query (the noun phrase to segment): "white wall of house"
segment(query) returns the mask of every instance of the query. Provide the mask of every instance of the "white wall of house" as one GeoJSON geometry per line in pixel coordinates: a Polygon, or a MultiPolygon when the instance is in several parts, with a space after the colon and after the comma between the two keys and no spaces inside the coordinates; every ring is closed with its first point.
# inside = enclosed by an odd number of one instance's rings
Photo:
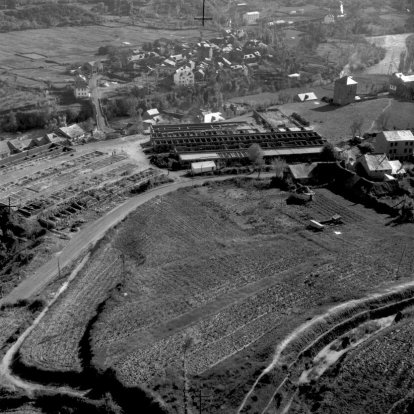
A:
{"type": "Polygon", "coordinates": [[[174,84],[178,86],[185,86],[194,85],[194,74],[191,68],[189,67],[183,67],[178,69],[177,70],[173,77],[174,81],[174,84]]]}
{"type": "Polygon", "coordinates": [[[244,23],[248,25],[255,24],[258,19],[259,19],[260,15],[261,14],[257,11],[255,12],[250,12],[246,13],[243,15],[243,19],[244,23]]]}
{"type": "Polygon", "coordinates": [[[414,138],[412,139],[408,137],[404,140],[387,140],[385,132],[380,132],[377,136],[375,142],[375,153],[385,153],[389,159],[406,159],[410,158],[413,154],[414,146],[414,138]]]}
{"type": "Polygon", "coordinates": [[[75,96],[77,98],[88,98],[90,97],[90,93],[89,88],[75,88],[75,92],[74,90],[75,96]]]}

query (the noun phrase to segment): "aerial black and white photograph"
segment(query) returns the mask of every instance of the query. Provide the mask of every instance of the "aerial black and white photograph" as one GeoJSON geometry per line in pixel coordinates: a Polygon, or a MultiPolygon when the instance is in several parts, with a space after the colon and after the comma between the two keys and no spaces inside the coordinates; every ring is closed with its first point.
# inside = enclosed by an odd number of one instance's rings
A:
{"type": "Polygon", "coordinates": [[[0,414],[414,414],[414,0],[0,0],[0,414]]]}

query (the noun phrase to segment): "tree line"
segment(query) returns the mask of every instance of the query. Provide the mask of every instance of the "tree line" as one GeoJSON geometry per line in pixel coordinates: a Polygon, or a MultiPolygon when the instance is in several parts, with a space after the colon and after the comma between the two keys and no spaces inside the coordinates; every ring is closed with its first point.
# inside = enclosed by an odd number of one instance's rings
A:
{"type": "Polygon", "coordinates": [[[18,30],[45,28],[60,26],[76,26],[93,24],[97,24],[101,22],[101,17],[89,12],[82,8],[74,5],[64,4],[58,4],[48,3],[16,10],[7,10],[0,12],[0,31],[3,32],[18,30]]]}
{"type": "Polygon", "coordinates": [[[11,111],[3,120],[1,124],[2,131],[11,132],[21,132],[36,128],[44,128],[51,131],[65,123],[73,123],[84,122],[93,117],[93,109],[90,101],[83,102],[81,107],[70,107],[60,112],[56,107],[46,107],[38,110],[24,111],[11,111]]]}

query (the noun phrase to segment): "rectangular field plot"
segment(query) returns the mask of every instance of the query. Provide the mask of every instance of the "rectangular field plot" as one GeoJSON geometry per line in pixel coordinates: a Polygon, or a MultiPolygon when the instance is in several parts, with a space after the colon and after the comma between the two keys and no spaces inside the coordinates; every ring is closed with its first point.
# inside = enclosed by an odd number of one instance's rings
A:
{"type": "MultiPolygon", "coordinates": [[[[347,200],[324,189],[317,189],[314,201],[305,206],[286,205],[289,193],[259,185],[255,180],[238,178],[231,181],[211,183],[153,198],[133,212],[95,252],[69,292],[55,307],[42,326],[34,330],[22,348],[23,359],[31,365],[64,371],[80,369],[79,342],[87,325],[92,328],[89,335],[93,365],[98,369],[113,369],[122,383],[129,386],[142,385],[156,391],[165,400],[182,398],[183,348],[190,343],[186,352],[185,369],[193,388],[207,387],[220,390],[215,394],[208,411],[221,414],[236,412],[243,395],[262,369],[273,359],[276,345],[298,325],[322,313],[329,307],[368,295],[380,289],[411,280],[412,226],[386,227],[388,218],[347,200]],[[326,226],[324,232],[316,233],[305,228],[309,218],[320,220],[329,218],[338,213],[344,222],[336,226],[326,226]],[[88,323],[95,314],[90,308],[102,303],[98,317],[92,326],[88,323]],[[70,327],[61,335],[63,323],[70,327]],[[45,346],[45,337],[50,337],[50,346],[45,346]],[[65,348],[65,359],[58,359],[65,348]],[[85,312],[76,312],[80,305],[85,312]],[[118,288],[108,291],[118,282],[118,288]]],[[[117,195],[117,190],[146,180],[158,171],[148,170],[108,185],[86,189],[59,210],[53,210],[56,220],[69,223],[86,205],[100,210],[117,195]]],[[[112,170],[122,174],[121,164],[112,170]]]]}

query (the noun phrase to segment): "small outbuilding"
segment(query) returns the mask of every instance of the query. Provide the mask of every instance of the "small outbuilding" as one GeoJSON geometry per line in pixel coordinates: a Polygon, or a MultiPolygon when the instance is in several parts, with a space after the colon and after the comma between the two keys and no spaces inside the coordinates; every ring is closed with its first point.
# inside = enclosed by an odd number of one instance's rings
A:
{"type": "Polygon", "coordinates": [[[315,93],[313,92],[309,92],[307,93],[298,94],[297,96],[297,100],[301,102],[316,100],[318,99],[315,93]]]}
{"type": "Polygon", "coordinates": [[[222,113],[218,112],[214,112],[216,113],[204,113],[203,116],[204,117],[203,120],[204,123],[211,123],[225,121],[224,116],[223,118],[222,113]]]}
{"type": "Polygon", "coordinates": [[[392,170],[391,175],[394,176],[401,177],[406,175],[406,171],[405,170],[402,166],[402,163],[398,160],[390,160],[389,162],[392,168],[392,170]]]}
{"type": "Polygon", "coordinates": [[[145,111],[142,117],[143,120],[147,120],[154,119],[160,115],[158,110],[157,108],[153,108],[151,109],[147,109],[149,110],[145,111]]]}
{"type": "Polygon", "coordinates": [[[318,163],[299,163],[301,164],[296,164],[288,165],[288,168],[289,174],[295,182],[303,184],[306,184],[310,182],[312,178],[313,174],[313,172],[318,165],[318,163]]]}
{"type": "Polygon", "coordinates": [[[73,124],[67,127],[61,127],[57,130],[62,136],[68,138],[72,143],[72,141],[76,141],[85,137],[86,134],[84,130],[77,124],[73,124]]]}
{"type": "Polygon", "coordinates": [[[191,164],[191,170],[192,174],[199,174],[216,170],[216,165],[214,161],[204,161],[202,162],[196,162],[191,164]]]}

